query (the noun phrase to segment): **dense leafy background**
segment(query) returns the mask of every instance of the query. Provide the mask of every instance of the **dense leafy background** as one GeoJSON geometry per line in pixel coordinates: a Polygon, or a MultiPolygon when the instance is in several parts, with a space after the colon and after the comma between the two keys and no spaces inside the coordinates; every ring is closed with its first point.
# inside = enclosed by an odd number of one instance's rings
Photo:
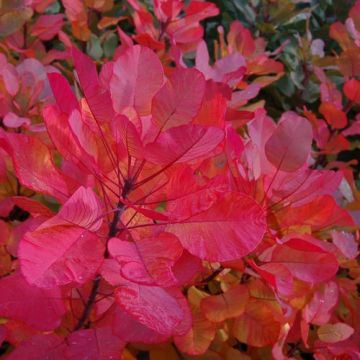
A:
{"type": "Polygon", "coordinates": [[[360,195],[360,1],[312,0],[187,1],[173,0],[6,0],[0,1],[0,357],[6,359],[241,359],[358,359],[360,355],[359,243],[360,195]]]}

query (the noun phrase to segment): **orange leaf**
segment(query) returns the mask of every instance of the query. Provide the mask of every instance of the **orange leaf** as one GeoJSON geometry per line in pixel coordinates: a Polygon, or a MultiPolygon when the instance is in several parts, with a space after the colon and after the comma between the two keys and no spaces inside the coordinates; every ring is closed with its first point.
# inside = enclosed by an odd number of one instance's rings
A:
{"type": "Polygon", "coordinates": [[[249,294],[247,286],[243,285],[239,285],[229,289],[226,293],[218,295],[212,296],[207,297],[202,300],[201,305],[201,309],[207,319],[214,322],[221,322],[229,318],[240,316],[244,311],[249,299],[249,294]]]}
{"type": "Polygon", "coordinates": [[[347,124],[347,119],[346,114],[342,111],[338,109],[332,104],[328,102],[326,102],[321,104],[319,111],[325,118],[329,125],[334,129],[340,129],[346,126],[347,124]]]}
{"type": "Polygon", "coordinates": [[[335,324],[326,324],[322,326],[320,326],[317,332],[319,339],[325,342],[330,343],[334,343],[342,341],[347,339],[354,333],[354,329],[348,325],[344,323],[337,323],[335,324]]]}
{"type": "Polygon", "coordinates": [[[276,343],[280,332],[281,326],[274,318],[274,311],[268,300],[251,300],[248,304],[245,313],[237,319],[235,321],[233,329],[233,334],[238,340],[251,346],[260,347],[276,343]]]}
{"type": "Polygon", "coordinates": [[[216,328],[216,324],[213,323],[207,320],[198,310],[194,310],[192,318],[192,327],[185,335],[181,336],[175,336],[174,341],[176,345],[180,350],[182,352],[191,355],[200,355],[205,353],[215,336],[216,328]]]}
{"type": "Polygon", "coordinates": [[[351,48],[353,49],[348,49],[343,52],[337,59],[337,63],[343,75],[347,77],[347,76],[351,77],[360,75],[360,48],[351,48]]]}

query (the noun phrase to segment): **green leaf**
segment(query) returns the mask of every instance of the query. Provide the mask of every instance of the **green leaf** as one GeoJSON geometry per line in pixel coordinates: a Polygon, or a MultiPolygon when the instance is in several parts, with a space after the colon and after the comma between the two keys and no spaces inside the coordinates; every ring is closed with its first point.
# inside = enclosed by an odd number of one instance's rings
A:
{"type": "Polygon", "coordinates": [[[5,13],[0,16],[0,38],[8,36],[20,29],[32,16],[33,12],[31,8],[21,8],[17,9],[11,10],[5,13]]]}
{"type": "Polygon", "coordinates": [[[111,59],[113,57],[115,50],[118,45],[118,37],[113,33],[109,33],[105,40],[103,44],[104,56],[111,59]]]}
{"type": "Polygon", "coordinates": [[[102,57],[103,53],[100,40],[96,35],[92,34],[91,35],[90,41],[87,43],[86,50],[87,54],[95,60],[99,60],[102,57]]]}

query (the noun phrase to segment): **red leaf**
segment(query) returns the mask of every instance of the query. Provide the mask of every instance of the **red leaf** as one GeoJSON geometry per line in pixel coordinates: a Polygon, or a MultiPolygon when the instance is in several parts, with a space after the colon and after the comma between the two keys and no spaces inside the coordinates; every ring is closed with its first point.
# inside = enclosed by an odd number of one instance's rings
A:
{"type": "Polygon", "coordinates": [[[337,60],[337,64],[341,72],[344,76],[345,77],[356,77],[360,75],[360,48],[358,47],[353,47],[350,49],[345,49],[336,60],[337,60]]]}
{"type": "Polygon", "coordinates": [[[182,167],[178,166],[171,169],[173,170],[166,185],[162,188],[160,192],[154,194],[154,198],[150,198],[152,202],[166,202],[166,214],[176,219],[177,220],[185,218],[189,218],[192,214],[203,211],[209,208],[216,199],[215,191],[218,190],[228,189],[226,179],[222,178],[217,178],[210,182],[204,183],[206,184],[201,183],[201,176],[197,176],[189,166],[185,165],[182,167]]]}
{"type": "Polygon", "coordinates": [[[276,216],[281,227],[285,229],[295,225],[302,226],[309,226],[314,231],[330,228],[335,224],[338,226],[352,226],[354,223],[349,213],[338,205],[337,204],[332,196],[328,195],[324,195],[316,198],[311,202],[297,207],[286,207],[276,212],[276,216]]]}
{"type": "Polygon", "coordinates": [[[296,170],[302,166],[306,161],[311,149],[312,135],[312,129],[310,124],[306,119],[296,115],[295,113],[287,112],[282,117],[277,128],[275,130],[273,134],[265,144],[265,152],[268,159],[274,166],[280,170],[291,172],[296,170]]]}
{"type": "Polygon", "coordinates": [[[65,307],[62,298],[61,291],[57,288],[49,290],[39,288],[28,284],[25,280],[18,272],[0,279],[0,316],[21,321],[39,330],[46,331],[52,330],[58,327],[61,322],[61,318],[65,313],[65,307]]]}
{"type": "Polygon", "coordinates": [[[7,360],[38,360],[42,359],[61,360],[65,360],[64,351],[66,347],[65,343],[63,338],[57,335],[51,334],[43,335],[45,334],[39,334],[31,337],[21,343],[16,348],[16,349],[7,356],[7,360]]]}
{"type": "Polygon", "coordinates": [[[152,99],[163,83],[163,70],[162,65],[158,57],[153,51],[148,48],[137,45],[130,48],[115,61],[113,69],[113,75],[110,82],[110,87],[115,111],[121,113],[126,107],[134,107],[139,115],[150,115],[152,99]]]}
{"type": "Polygon", "coordinates": [[[342,180],[342,175],[340,171],[300,169],[298,171],[291,173],[279,173],[273,183],[272,195],[272,199],[275,203],[282,202],[285,204],[290,204],[294,207],[298,207],[309,203],[317,198],[321,198],[321,195],[331,195],[336,191],[342,180]]]}
{"type": "Polygon", "coordinates": [[[346,114],[342,111],[336,108],[333,104],[329,103],[322,103],[319,109],[319,112],[323,115],[330,126],[334,129],[339,129],[344,128],[347,124],[347,119],[346,114]]]}
{"type": "Polygon", "coordinates": [[[102,217],[102,209],[99,200],[92,190],[89,188],[80,187],[68,200],[61,208],[59,212],[53,217],[42,224],[37,230],[40,230],[55,226],[67,226],[75,225],[93,232],[97,231],[101,226],[103,220],[102,217]]]}
{"type": "Polygon", "coordinates": [[[227,86],[223,84],[208,80],[206,83],[205,95],[199,112],[194,120],[193,124],[212,126],[217,126],[222,127],[224,124],[225,114],[227,110],[227,102],[231,96],[231,89],[227,86]]]}
{"type": "Polygon", "coordinates": [[[124,282],[115,292],[116,300],[122,310],[128,313],[131,317],[152,330],[164,336],[181,335],[187,332],[191,325],[191,321],[186,319],[191,319],[190,312],[186,300],[180,291],[175,288],[164,289],[160,287],[139,285],[131,282],[124,282]],[[187,325],[181,325],[185,321],[187,325]]]}
{"type": "Polygon", "coordinates": [[[122,276],[131,281],[141,284],[145,284],[152,285],[157,284],[165,287],[177,284],[177,280],[172,272],[172,268],[177,260],[181,257],[183,249],[180,243],[176,237],[169,233],[161,233],[155,237],[140,239],[132,243],[115,238],[113,238],[109,241],[108,248],[111,255],[119,262],[122,276]]]}
{"type": "MultiPolygon", "coordinates": [[[[34,190],[51,195],[62,201],[68,198],[71,188],[74,184],[69,181],[69,179],[65,178],[55,166],[48,148],[39,140],[35,137],[20,134],[8,133],[5,136],[7,143],[6,149],[12,157],[16,173],[22,184],[34,190]]],[[[0,138],[1,141],[1,133],[0,138]]]]}
{"type": "Polygon", "coordinates": [[[111,98],[109,90],[100,85],[95,63],[91,59],[73,46],[73,57],[76,71],[83,91],[91,112],[95,119],[101,122],[109,122],[115,115],[113,110],[111,98]]]}
{"type": "Polygon", "coordinates": [[[202,74],[198,71],[194,69],[177,69],[172,74],[169,79],[156,94],[152,103],[152,109],[153,121],[160,129],[164,130],[189,123],[196,115],[200,108],[203,99],[205,88],[205,80],[202,74]]]}
{"type": "Polygon", "coordinates": [[[194,280],[195,276],[203,271],[202,263],[200,259],[190,254],[188,251],[184,250],[181,257],[175,264],[173,268],[173,272],[178,281],[178,286],[186,285],[194,280]]]}
{"type": "Polygon", "coordinates": [[[251,266],[271,287],[275,288],[278,293],[282,295],[288,296],[292,294],[294,289],[293,278],[289,270],[283,264],[273,263],[268,263],[261,266],[257,266],[255,262],[251,259],[247,261],[251,266]]]}
{"type": "Polygon", "coordinates": [[[65,353],[66,355],[66,359],[73,360],[85,359],[90,360],[107,360],[120,358],[125,344],[119,337],[113,335],[111,328],[96,328],[92,329],[87,329],[81,330],[71,333],[67,340],[68,346],[65,353]]]}
{"type": "Polygon", "coordinates": [[[14,203],[15,204],[21,208],[25,210],[34,216],[38,216],[51,217],[53,214],[51,210],[41,203],[30,198],[23,196],[15,196],[11,198],[14,203]]]}
{"type": "Polygon", "coordinates": [[[48,77],[52,90],[58,106],[60,110],[68,115],[70,115],[73,110],[78,108],[78,102],[68,82],[65,77],[60,74],[56,73],[49,73],[48,77]]]}
{"type": "Polygon", "coordinates": [[[294,276],[301,280],[312,283],[316,283],[326,281],[332,278],[336,274],[339,265],[335,256],[320,246],[321,242],[308,235],[293,235],[287,241],[282,244],[277,246],[272,250],[270,259],[266,260],[275,263],[280,263],[286,266],[292,274],[294,276]]]}
{"type": "Polygon", "coordinates": [[[64,158],[70,161],[79,168],[80,172],[91,173],[102,171],[99,168],[100,165],[106,167],[109,159],[103,155],[106,151],[98,133],[96,135],[82,116],[77,108],[72,110],[69,115],[61,113],[56,107],[52,106],[44,109],[43,114],[47,129],[52,141],[57,149],[64,158]]]}
{"type": "Polygon", "coordinates": [[[6,338],[6,334],[7,332],[5,327],[1,325],[0,328],[0,346],[1,346],[3,342],[6,338]]]}
{"type": "Polygon", "coordinates": [[[31,34],[35,37],[39,38],[39,39],[47,41],[51,39],[58,34],[63,25],[63,14],[55,14],[53,15],[41,15],[36,21],[31,29],[31,34]]]}
{"type": "Polygon", "coordinates": [[[264,211],[254,200],[247,196],[239,193],[229,193],[220,197],[209,209],[194,215],[180,223],[174,223],[167,226],[167,230],[173,233],[177,236],[184,247],[191,253],[199,258],[214,261],[225,261],[234,260],[244,256],[256,248],[261,241],[266,228],[266,221],[264,211]]]}
{"type": "Polygon", "coordinates": [[[118,152],[120,156],[122,155],[134,157],[138,159],[143,159],[143,145],[139,134],[135,126],[126,116],[118,115],[114,119],[111,123],[111,128],[113,136],[118,146],[118,152]]]}
{"type": "Polygon", "coordinates": [[[113,320],[113,328],[114,334],[126,342],[131,342],[149,344],[156,344],[164,342],[168,339],[169,336],[160,334],[149,328],[133,318],[119,308],[117,308],[113,320]]]}
{"type": "Polygon", "coordinates": [[[221,142],[224,136],[223,132],[221,129],[214,127],[205,127],[198,125],[185,125],[169,129],[161,134],[155,142],[150,144],[145,147],[145,158],[149,161],[158,164],[166,165],[175,163],[188,162],[206,155],[210,155],[212,150],[221,142]]]}
{"type": "Polygon", "coordinates": [[[75,283],[82,284],[89,280],[96,272],[100,266],[103,259],[104,247],[97,236],[81,228],[72,226],[54,226],[27,233],[20,243],[18,253],[22,272],[29,283],[41,287],[50,288],[71,283],[75,283]]]}
{"type": "Polygon", "coordinates": [[[348,99],[358,104],[360,104],[360,81],[357,80],[353,78],[345,82],[344,86],[343,88],[344,92],[348,99]]]}

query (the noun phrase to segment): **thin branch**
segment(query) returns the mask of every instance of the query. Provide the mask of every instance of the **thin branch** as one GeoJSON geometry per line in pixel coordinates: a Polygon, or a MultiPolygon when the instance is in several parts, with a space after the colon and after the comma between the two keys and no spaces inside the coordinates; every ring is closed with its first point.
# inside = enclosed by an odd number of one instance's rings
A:
{"type": "MultiPolygon", "coordinates": [[[[84,327],[87,322],[93,307],[96,301],[96,299],[102,278],[100,274],[98,274],[93,282],[92,288],[89,296],[85,305],[83,312],[74,329],[74,331],[78,330],[84,327]]],[[[118,205],[109,228],[106,244],[104,257],[109,258],[108,247],[107,245],[109,240],[117,234],[118,230],[118,224],[120,220],[121,216],[125,209],[125,205],[120,199],[118,205]]],[[[125,180],[124,186],[121,195],[124,200],[132,190],[132,183],[125,180]]]]}

